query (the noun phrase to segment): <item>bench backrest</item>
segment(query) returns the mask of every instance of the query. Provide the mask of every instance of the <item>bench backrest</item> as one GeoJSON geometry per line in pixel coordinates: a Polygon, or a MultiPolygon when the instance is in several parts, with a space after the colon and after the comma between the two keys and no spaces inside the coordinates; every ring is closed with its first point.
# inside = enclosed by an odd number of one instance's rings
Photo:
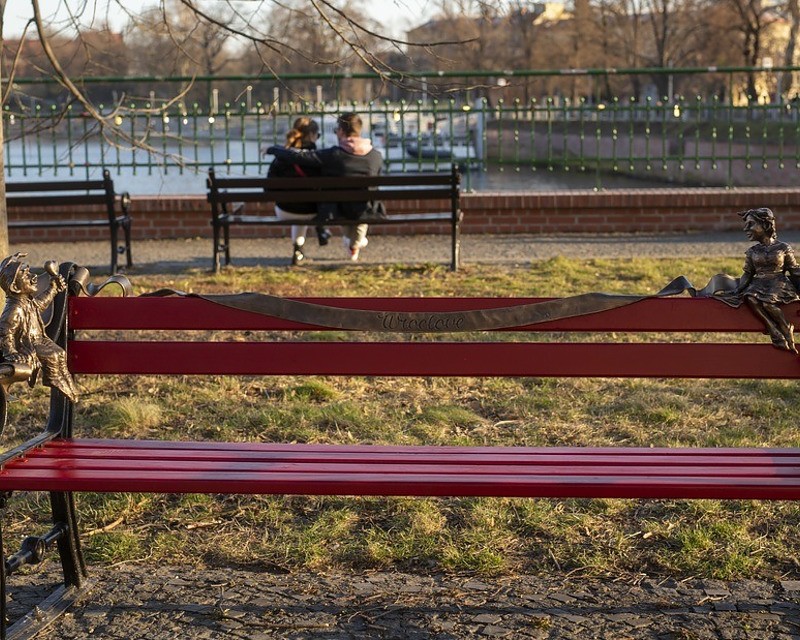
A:
{"type": "MultiPolygon", "coordinates": [[[[104,169],[102,180],[29,182],[6,182],[6,200],[9,210],[35,208],[61,208],[88,205],[104,206],[110,220],[114,218],[116,209],[116,196],[112,179],[109,170],[104,169]]],[[[120,203],[123,210],[127,209],[130,197],[126,193],[121,196],[120,203]]]]}
{"type": "MultiPolygon", "coordinates": [[[[69,328],[78,331],[68,345],[70,370],[79,374],[169,374],[457,376],[737,378],[800,378],[800,357],[773,348],[762,336],[763,327],[747,308],[734,309],[711,299],[679,298],[648,299],[614,310],[478,335],[417,334],[413,341],[398,339],[407,312],[430,314],[431,327],[437,324],[437,313],[512,307],[542,301],[535,298],[310,298],[301,300],[338,308],[380,311],[386,319],[387,340],[364,339],[358,330],[334,341],[298,341],[298,334],[332,329],[229,308],[204,299],[188,297],[144,298],[70,298],[69,328]],[[82,330],[182,332],[188,330],[255,331],[270,332],[254,341],[207,342],[191,341],[177,335],[174,340],[149,341],[135,338],[84,339],[82,330]],[[535,334],[543,332],[592,333],[590,341],[572,342],[559,335],[555,341],[535,341],[535,334]],[[753,333],[752,342],[707,342],[711,334],[753,333]],[[642,341],[614,338],[614,334],[642,334],[642,341]],[[676,334],[695,333],[683,342],[676,342],[676,334]]],[[[796,317],[800,304],[786,307],[787,317],[796,317]]]]}
{"type": "Polygon", "coordinates": [[[454,211],[458,210],[460,195],[460,174],[456,165],[448,172],[387,175],[371,176],[280,178],[253,177],[249,178],[219,178],[212,167],[209,171],[207,185],[208,190],[207,199],[212,205],[236,202],[273,202],[277,199],[283,202],[358,202],[375,199],[396,201],[405,200],[449,200],[449,207],[454,211]],[[325,191],[324,198],[320,197],[319,191],[325,191]]]}

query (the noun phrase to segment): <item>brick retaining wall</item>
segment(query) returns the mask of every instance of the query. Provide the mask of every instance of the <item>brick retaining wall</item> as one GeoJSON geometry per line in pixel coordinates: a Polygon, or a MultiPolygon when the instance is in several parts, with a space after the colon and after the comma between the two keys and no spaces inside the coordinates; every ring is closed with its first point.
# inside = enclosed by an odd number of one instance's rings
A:
{"type": "MultiPolygon", "coordinates": [[[[532,234],[575,233],[668,233],[672,232],[738,230],[742,226],[735,212],[758,206],[769,206],[775,210],[781,230],[800,229],[800,188],[693,188],[685,189],[612,190],[598,192],[588,191],[476,193],[462,194],[463,233],[532,234]]],[[[204,196],[169,196],[165,197],[133,197],[132,209],[134,239],[172,238],[210,236],[209,209],[204,196]]],[[[107,238],[107,228],[76,228],[72,229],[12,229],[9,236],[12,242],[79,240],[107,238]]],[[[448,233],[449,227],[440,223],[374,227],[371,234],[448,233]]],[[[288,236],[288,228],[234,227],[231,234],[237,237],[288,236]]],[[[424,211],[429,204],[411,201],[390,204],[395,211],[424,211]]],[[[53,212],[16,211],[9,215],[10,219],[43,217],[53,212]]],[[[248,212],[271,213],[272,205],[248,205],[248,212]]],[[[444,201],[440,208],[449,208],[444,201]]]]}

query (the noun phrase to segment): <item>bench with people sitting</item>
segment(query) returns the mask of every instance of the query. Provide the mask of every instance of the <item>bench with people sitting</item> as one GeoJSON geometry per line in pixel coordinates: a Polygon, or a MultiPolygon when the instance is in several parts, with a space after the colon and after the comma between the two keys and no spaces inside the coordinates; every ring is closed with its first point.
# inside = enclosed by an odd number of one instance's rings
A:
{"type": "Polygon", "coordinates": [[[328,227],[341,226],[348,259],[357,261],[361,251],[368,243],[367,232],[369,225],[449,225],[451,244],[451,270],[457,270],[460,258],[460,173],[455,165],[447,172],[381,175],[382,157],[368,139],[360,137],[362,122],[357,114],[347,113],[338,116],[336,131],[338,145],[322,150],[315,150],[320,128],[308,117],[298,118],[288,133],[285,147],[271,146],[265,151],[276,156],[266,178],[227,178],[217,176],[213,166],[209,171],[207,186],[213,232],[213,268],[218,272],[223,255],[225,265],[230,265],[231,225],[291,226],[292,240],[292,264],[301,264],[306,258],[307,228],[314,225],[320,244],[327,244],[331,236],[328,227]],[[424,203],[425,211],[397,213],[385,204],[399,201],[424,203]],[[274,203],[274,215],[256,215],[246,212],[247,203],[274,203]]]}

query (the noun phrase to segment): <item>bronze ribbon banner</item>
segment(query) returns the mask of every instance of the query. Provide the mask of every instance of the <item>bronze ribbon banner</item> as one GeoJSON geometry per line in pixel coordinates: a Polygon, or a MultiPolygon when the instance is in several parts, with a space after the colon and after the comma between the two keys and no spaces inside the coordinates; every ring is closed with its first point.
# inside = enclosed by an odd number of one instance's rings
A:
{"type": "Polygon", "coordinates": [[[90,275],[88,270],[84,267],[75,266],[69,280],[69,286],[71,291],[76,294],[82,294],[91,297],[95,296],[104,288],[111,285],[116,285],[121,288],[123,297],[129,297],[133,295],[133,288],[131,283],[127,277],[121,274],[110,275],[105,281],[98,285],[89,282],[90,275]]]}
{"type": "Polygon", "coordinates": [[[161,296],[176,295],[196,297],[228,307],[296,322],[334,329],[364,331],[417,333],[460,332],[507,329],[595,313],[630,305],[648,298],[672,296],[687,292],[696,297],[710,297],[732,291],[738,282],[735,278],[721,274],[716,276],[702,289],[697,291],[683,275],[676,278],[659,292],[652,295],[636,295],[591,293],[541,302],[500,308],[444,312],[409,312],[345,309],[256,293],[245,293],[229,295],[211,295],[189,294],[169,289],[163,289],[143,296],[161,296]]]}

